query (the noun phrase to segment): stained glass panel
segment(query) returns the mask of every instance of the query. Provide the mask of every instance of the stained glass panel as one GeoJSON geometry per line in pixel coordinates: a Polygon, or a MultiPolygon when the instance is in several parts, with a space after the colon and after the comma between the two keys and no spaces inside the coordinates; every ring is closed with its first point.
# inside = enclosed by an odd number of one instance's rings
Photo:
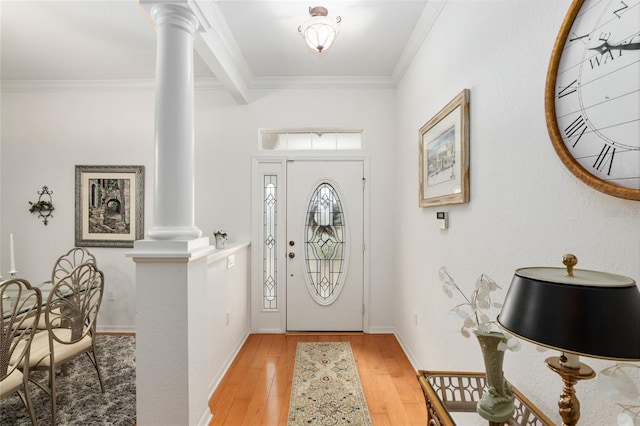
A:
{"type": "Polygon", "coordinates": [[[277,309],[277,208],[277,175],[264,175],[263,210],[263,234],[264,238],[263,245],[263,309],[277,309]]]}
{"type": "Polygon", "coordinates": [[[346,243],[344,214],[341,201],[335,188],[327,181],[319,185],[312,194],[309,204],[305,226],[305,259],[307,274],[307,283],[312,296],[320,305],[328,305],[334,302],[338,296],[342,287],[345,265],[346,243]]]}

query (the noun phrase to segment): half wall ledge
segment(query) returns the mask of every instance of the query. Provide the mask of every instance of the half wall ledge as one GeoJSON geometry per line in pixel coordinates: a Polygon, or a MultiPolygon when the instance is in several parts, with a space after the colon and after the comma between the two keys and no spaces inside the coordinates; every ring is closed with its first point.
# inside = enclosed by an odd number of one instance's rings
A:
{"type": "Polygon", "coordinates": [[[250,242],[241,242],[239,243],[228,243],[224,249],[218,249],[214,248],[215,246],[211,246],[211,250],[207,260],[209,264],[216,262],[220,260],[227,259],[228,256],[241,251],[250,246],[250,242]]]}

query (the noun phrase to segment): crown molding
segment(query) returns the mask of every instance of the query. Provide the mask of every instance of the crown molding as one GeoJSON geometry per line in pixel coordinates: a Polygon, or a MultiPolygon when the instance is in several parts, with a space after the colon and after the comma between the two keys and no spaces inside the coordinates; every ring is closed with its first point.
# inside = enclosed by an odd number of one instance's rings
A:
{"type": "MultiPolygon", "coordinates": [[[[0,92],[4,93],[17,92],[102,92],[125,91],[155,91],[155,79],[133,79],[129,80],[4,80],[0,81],[0,92]]],[[[193,88],[207,90],[224,90],[223,86],[216,80],[212,78],[205,79],[195,79],[193,88]]]]}
{"type": "Polygon", "coordinates": [[[0,81],[1,88],[0,92],[84,92],[107,91],[118,91],[122,90],[131,91],[153,91],[155,88],[155,80],[151,79],[137,79],[133,80],[4,80],[0,81]]]}
{"type": "Polygon", "coordinates": [[[250,89],[287,89],[292,88],[296,89],[317,88],[395,88],[396,85],[389,76],[364,76],[360,77],[340,76],[333,77],[323,76],[315,77],[262,77],[254,78],[250,84],[250,89]]]}
{"type": "MultiPolygon", "coordinates": [[[[0,93],[23,92],[102,92],[125,91],[155,91],[155,79],[132,79],[128,80],[0,80],[0,93]]],[[[384,76],[342,77],[335,77],[320,76],[316,77],[266,77],[254,78],[249,85],[249,89],[311,89],[334,88],[380,88],[385,89],[397,87],[391,77],[384,76]]],[[[194,80],[194,89],[199,90],[227,90],[216,78],[201,78],[194,80]]]]}
{"type": "Polygon", "coordinates": [[[407,43],[392,73],[392,79],[397,86],[402,79],[406,71],[409,67],[422,44],[427,37],[448,0],[443,1],[431,1],[427,2],[410,38],[407,43]]]}

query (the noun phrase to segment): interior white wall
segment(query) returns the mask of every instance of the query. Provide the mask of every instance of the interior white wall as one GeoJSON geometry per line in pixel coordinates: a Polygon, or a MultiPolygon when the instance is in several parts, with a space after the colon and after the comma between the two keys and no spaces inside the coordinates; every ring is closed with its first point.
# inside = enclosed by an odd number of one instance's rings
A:
{"type": "Polygon", "coordinates": [[[249,248],[247,244],[229,245],[225,250],[216,250],[208,256],[207,285],[207,311],[205,317],[208,334],[207,341],[206,377],[209,394],[212,394],[239,351],[250,331],[250,320],[248,295],[250,295],[249,263],[250,259],[249,248]],[[233,266],[229,267],[229,256],[233,257],[233,266]]]}
{"type": "MultiPolygon", "coordinates": [[[[1,182],[3,194],[1,205],[3,220],[0,242],[3,247],[0,267],[4,272],[9,270],[8,242],[10,233],[14,233],[17,275],[37,284],[49,279],[55,259],[75,245],[75,165],[145,165],[145,208],[147,225],[151,219],[153,164],[154,95],[152,90],[133,90],[110,87],[105,90],[2,91],[2,155],[1,182]],[[55,209],[48,225],[28,212],[29,201],[36,201],[43,185],[47,185],[51,191],[55,209]]],[[[135,265],[125,254],[130,248],[89,248],[96,256],[105,276],[105,295],[99,318],[100,328],[115,331],[133,331],[135,326],[135,265]],[[112,293],[114,301],[109,300],[112,293]]]]}
{"type": "Polygon", "coordinates": [[[395,145],[395,90],[370,88],[316,89],[287,89],[255,91],[255,100],[247,105],[237,105],[215,91],[196,91],[196,222],[205,233],[210,234],[216,229],[226,229],[230,234],[230,242],[250,240],[251,206],[251,156],[262,154],[258,149],[258,131],[262,128],[364,128],[365,156],[369,157],[370,173],[370,259],[382,259],[371,263],[370,299],[369,304],[371,329],[392,331],[393,319],[392,306],[388,302],[393,296],[392,258],[393,254],[393,211],[390,203],[395,192],[393,164],[395,145]]]}
{"type": "MultiPolygon", "coordinates": [[[[455,330],[460,324],[450,319],[448,311],[462,299],[447,299],[438,278],[438,269],[444,265],[467,293],[471,292],[478,276],[483,272],[494,278],[504,289],[496,297],[502,301],[516,268],[527,266],[561,266],[561,255],[571,252],[578,256],[580,268],[614,272],[640,280],[640,203],[608,196],[586,186],[566,169],[555,153],[547,133],[544,112],[544,89],[547,65],[555,38],[570,1],[545,0],[536,2],[522,1],[449,1],[399,86],[397,107],[398,127],[396,166],[397,170],[395,284],[396,327],[417,368],[436,370],[484,370],[477,340],[465,339],[455,330]],[[470,204],[428,208],[418,208],[418,129],[464,88],[470,88],[470,141],[471,199],[470,204]],[[437,227],[436,210],[449,211],[450,229],[442,231],[437,227]],[[414,313],[418,313],[418,324],[414,324],[414,313]]],[[[544,358],[558,354],[551,351],[540,354],[531,344],[523,343],[523,350],[505,355],[505,375],[556,422],[561,423],[556,403],[563,386],[560,378],[544,365],[544,358]]],[[[616,410],[612,402],[597,390],[595,379],[577,384],[577,394],[582,404],[582,424],[616,424],[616,410]]],[[[586,363],[598,371],[605,362],[583,357],[586,363]]]]}
{"type": "MultiPolygon", "coordinates": [[[[543,97],[546,69],[553,41],[571,0],[505,1],[449,1],[396,92],[391,89],[295,89],[263,90],[250,105],[238,105],[222,91],[199,89],[195,93],[196,179],[196,224],[206,235],[221,227],[230,232],[232,242],[249,241],[251,156],[257,152],[257,132],[259,127],[364,127],[366,154],[370,156],[371,198],[371,326],[384,328],[395,325],[405,347],[418,369],[479,370],[483,368],[477,343],[457,335],[447,313],[453,302],[442,293],[436,271],[445,264],[459,283],[469,290],[481,272],[489,274],[506,290],[516,267],[558,264],[563,253],[574,252],[583,268],[613,271],[640,280],[640,203],[619,199],[594,191],[569,174],[554,152],[546,132],[543,97]],[[463,88],[471,89],[471,204],[444,207],[450,214],[450,230],[439,231],[435,219],[436,208],[417,208],[418,129],[463,88]]],[[[0,189],[1,197],[0,267],[7,276],[9,232],[15,235],[17,268],[23,276],[36,283],[48,279],[54,260],[74,243],[74,165],[79,164],[141,164],[146,166],[145,228],[151,227],[153,160],[154,95],[152,89],[132,87],[65,91],[3,91],[1,102],[0,189]],[[47,226],[28,212],[28,201],[34,201],[43,184],[54,190],[55,215],[47,226]]],[[[100,323],[116,331],[135,329],[135,264],[124,256],[128,249],[92,248],[107,276],[107,292],[113,291],[115,302],[104,302],[100,323]]],[[[561,386],[560,379],[543,365],[544,357],[527,344],[521,352],[506,354],[506,376],[549,415],[558,422],[556,402],[561,386]]],[[[577,385],[585,424],[612,424],[616,415],[613,405],[597,392],[595,380],[577,385]]],[[[584,358],[594,369],[606,363],[584,358]]]]}
{"type": "MultiPolygon", "coordinates": [[[[36,284],[46,280],[57,257],[74,245],[75,184],[74,165],[145,165],[145,229],[152,228],[154,157],[154,93],[151,85],[114,84],[106,86],[87,83],[75,88],[70,86],[63,90],[3,90],[2,95],[2,167],[1,171],[2,203],[0,212],[3,218],[0,240],[3,247],[0,264],[3,271],[9,271],[9,233],[14,233],[17,268],[21,275],[36,284]],[[47,226],[28,212],[28,201],[37,199],[37,191],[45,184],[53,191],[54,215],[47,226]]],[[[371,212],[371,259],[390,259],[372,263],[371,277],[370,324],[373,328],[390,330],[393,322],[392,307],[388,302],[392,296],[392,267],[393,213],[390,203],[395,189],[393,179],[395,90],[374,88],[264,90],[256,94],[257,100],[249,105],[238,105],[222,90],[201,88],[195,90],[196,192],[195,223],[206,236],[221,228],[230,232],[230,243],[248,242],[251,235],[251,156],[258,153],[258,128],[332,127],[364,128],[365,154],[370,160],[371,212]]],[[[106,277],[105,300],[101,309],[99,322],[101,330],[120,331],[135,331],[135,265],[125,254],[132,249],[116,248],[92,248],[106,277]]]]}

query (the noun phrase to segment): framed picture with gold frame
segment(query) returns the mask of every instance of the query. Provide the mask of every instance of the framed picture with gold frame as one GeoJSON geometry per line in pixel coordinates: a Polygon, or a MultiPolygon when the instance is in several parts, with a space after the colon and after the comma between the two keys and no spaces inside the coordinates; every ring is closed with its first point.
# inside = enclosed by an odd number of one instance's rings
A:
{"type": "Polygon", "coordinates": [[[452,204],[469,203],[469,101],[470,93],[469,89],[464,89],[432,118],[419,130],[419,207],[425,207],[452,204]]]}
{"type": "Polygon", "coordinates": [[[144,234],[144,166],[89,166],[77,165],[75,169],[76,185],[76,212],[75,245],[79,247],[133,247],[134,240],[142,239],[144,234]]]}

